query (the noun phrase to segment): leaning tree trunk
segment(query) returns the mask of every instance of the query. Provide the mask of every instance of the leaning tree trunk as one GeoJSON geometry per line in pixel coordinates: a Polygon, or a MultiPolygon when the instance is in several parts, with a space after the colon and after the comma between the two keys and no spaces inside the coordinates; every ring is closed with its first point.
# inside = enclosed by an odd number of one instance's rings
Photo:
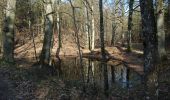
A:
{"type": "Polygon", "coordinates": [[[7,0],[7,4],[5,18],[4,25],[5,23],[3,31],[3,59],[6,61],[10,62],[14,62],[14,28],[15,14],[16,4],[16,0],[7,0]]]}
{"type": "Polygon", "coordinates": [[[154,14],[153,4],[153,0],[140,0],[141,13],[142,21],[142,25],[143,37],[144,53],[144,71],[147,72],[151,70],[151,68],[154,68],[156,64],[158,52],[157,49],[158,51],[158,44],[156,32],[156,26],[154,14]]]}
{"type": "Polygon", "coordinates": [[[83,61],[82,52],[80,46],[79,34],[79,30],[77,25],[76,14],[76,9],[73,4],[72,1],[73,0],[69,0],[70,4],[72,8],[73,20],[74,28],[76,29],[74,29],[76,40],[77,47],[78,49],[78,53],[80,61],[81,72],[81,76],[83,84],[83,91],[85,91],[85,83],[84,74],[83,61]]]}
{"type": "Polygon", "coordinates": [[[132,30],[132,20],[133,10],[133,6],[134,0],[130,0],[129,5],[129,10],[128,23],[128,35],[127,44],[128,42],[127,47],[127,51],[130,52],[131,52],[131,47],[132,49],[131,42],[131,36],[132,32],[131,34],[132,30]]]}
{"type": "Polygon", "coordinates": [[[158,41],[158,50],[160,59],[163,59],[161,60],[166,59],[165,43],[165,38],[164,23],[164,11],[163,4],[163,0],[157,0],[157,27],[158,41]]]}
{"type": "Polygon", "coordinates": [[[53,28],[53,23],[52,8],[52,4],[51,0],[46,0],[45,4],[44,2],[45,14],[45,26],[44,26],[45,28],[44,33],[45,31],[44,36],[44,40],[42,49],[40,57],[40,64],[43,65],[48,65],[50,61],[51,51],[52,42],[53,28]]]}

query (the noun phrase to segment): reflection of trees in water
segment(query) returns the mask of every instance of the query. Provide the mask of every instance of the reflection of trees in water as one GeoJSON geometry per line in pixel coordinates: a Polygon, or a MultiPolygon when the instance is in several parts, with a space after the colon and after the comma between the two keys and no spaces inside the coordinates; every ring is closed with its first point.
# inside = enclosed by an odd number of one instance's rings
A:
{"type": "Polygon", "coordinates": [[[111,82],[115,83],[116,82],[123,84],[122,85],[122,87],[128,87],[129,85],[129,68],[128,68],[123,65],[115,66],[111,65],[110,68],[111,78],[110,76],[111,82]]]}
{"type": "Polygon", "coordinates": [[[147,98],[149,98],[155,100],[164,99],[162,98],[158,98],[163,96],[158,96],[160,95],[159,88],[159,71],[153,71],[153,72],[147,75],[143,75],[142,78],[142,84],[144,89],[143,90],[145,100],[147,98]]]}
{"type": "MultiPolygon", "coordinates": [[[[110,88],[111,89],[123,89],[123,91],[128,89],[131,88],[139,88],[145,86],[144,87],[143,92],[145,96],[157,96],[158,97],[158,73],[156,72],[154,72],[148,76],[147,77],[148,79],[141,78],[143,79],[142,83],[141,84],[141,79],[138,74],[122,64],[117,65],[119,66],[113,65],[108,65],[105,63],[94,61],[88,59],[84,59],[83,62],[84,66],[83,71],[84,69],[84,77],[87,89],[88,88],[94,88],[94,90],[95,92],[95,89],[98,90],[105,92],[107,94],[110,88]],[[140,87],[135,87],[138,86],[139,86],[140,84],[140,87]]],[[[80,67],[79,60],[78,58],[70,58],[68,59],[62,59],[62,62],[58,65],[56,65],[58,71],[61,70],[62,75],[59,75],[60,78],[66,81],[74,81],[79,83],[82,79],[81,75],[81,71],[80,67]],[[62,67],[58,68],[60,64],[61,66],[62,67]]],[[[42,78],[42,74],[46,75],[45,74],[44,72],[47,72],[52,73],[50,69],[48,72],[49,66],[48,69],[41,69],[41,72],[39,69],[42,78]]]]}
{"type": "Polygon", "coordinates": [[[87,80],[86,78],[87,81],[85,82],[90,83],[88,82],[93,83],[94,83],[94,75],[93,77],[94,69],[94,62],[92,62],[89,58],[87,66],[86,74],[87,80]]]}
{"type": "MultiPolygon", "coordinates": [[[[98,89],[103,91],[106,90],[108,91],[108,89],[116,86],[116,88],[125,88],[123,89],[129,88],[129,84],[132,84],[131,81],[136,82],[136,79],[137,80],[141,80],[138,78],[136,78],[136,72],[130,71],[130,69],[122,64],[114,65],[102,65],[102,63],[97,61],[93,61],[89,59],[83,59],[83,64],[84,64],[83,68],[84,72],[84,77],[86,85],[87,86],[91,86],[98,89]],[[130,79],[130,83],[129,82],[130,79]]],[[[71,59],[66,59],[62,60],[61,64],[62,76],[63,79],[69,81],[81,81],[81,71],[80,67],[79,60],[78,58],[69,58],[71,59]]],[[[137,81],[138,82],[140,81],[137,81]]]]}

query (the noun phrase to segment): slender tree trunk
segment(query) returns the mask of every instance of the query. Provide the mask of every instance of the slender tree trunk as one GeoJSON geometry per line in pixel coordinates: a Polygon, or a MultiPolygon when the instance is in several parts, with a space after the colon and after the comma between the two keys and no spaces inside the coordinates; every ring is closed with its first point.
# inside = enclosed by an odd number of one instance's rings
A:
{"type": "Polygon", "coordinates": [[[51,0],[46,0],[45,4],[44,2],[45,14],[45,28],[44,33],[45,31],[44,35],[44,39],[43,46],[40,57],[40,61],[41,65],[48,65],[50,61],[51,51],[52,42],[53,30],[53,17],[51,13],[52,13],[52,5],[51,0]]]}
{"type": "Polygon", "coordinates": [[[170,27],[170,0],[168,0],[168,21],[170,27]]]}
{"type": "Polygon", "coordinates": [[[116,27],[115,18],[114,21],[112,23],[112,34],[111,45],[114,46],[115,46],[115,39],[116,31],[116,27]]]}
{"type": "Polygon", "coordinates": [[[77,25],[76,22],[77,22],[76,19],[75,7],[74,6],[72,3],[72,0],[69,0],[70,3],[72,8],[73,18],[73,22],[75,29],[74,30],[76,38],[76,43],[78,48],[78,52],[80,60],[81,74],[82,79],[83,83],[83,91],[85,91],[85,82],[84,75],[83,62],[82,54],[80,46],[79,34],[79,30],[77,25]]]}
{"type": "Polygon", "coordinates": [[[169,42],[170,42],[170,0],[168,0],[168,17],[167,20],[169,21],[167,22],[167,31],[168,32],[166,38],[168,39],[166,40],[166,46],[168,46],[169,47],[169,42]],[[167,37],[168,37],[168,38],[167,37]]]}
{"type": "Polygon", "coordinates": [[[60,60],[59,55],[61,47],[62,47],[61,34],[61,14],[59,13],[60,7],[60,2],[62,1],[58,0],[57,1],[57,5],[56,3],[57,9],[57,28],[58,42],[58,47],[56,52],[56,56],[60,62],[60,60]]]}
{"type": "Polygon", "coordinates": [[[121,0],[121,9],[122,17],[121,22],[122,20],[122,46],[126,45],[125,44],[124,41],[125,43],[125,39],[124,26],[124,10],[125,12],[124,5],[124,0],[121,0]]]}
{"type": "Polygon", "coordinates": [[[130,52],[131,52],[132,47],[131,44],[131,36],[132,32],[131,34],[132,30],[132,20],[133,10],[133,6],[134,0],[130,0],[129,5],[129,10],[128,23],[128,37],[127,41],[128,39],[127,44],[128,42],[127,47],[127,51],[130,52]]]}
{"type": "Polygon", "coordinates": [[[41,20],[40,33],[41,34],[45,33],[44,32],[44,28],[45,20],[44,15],[44,11],[42,11],[41,20]]]}
{"type": "Polygon", "coordinates": [[[16,4],[16,0],[7,0],[6,14],[4,23],[5,24],[4,27],[3,32],[4,30],[3,35],[3,59],[9,62],[14,62],[14,31],[15,33],[14,28],[15,14],[16,4]]]}
{"type": "MultiPolygon", "coordinates": [[[[30,8],[29,15],[29,22],[28,20],[29,26],[29,32],[32,36],[32,40],[34,49],[34,55],[37,62],[38,62],[37,52],[36,49],[35,38],[34,33],[32,27],[33,23],[32,25],[32,19],[33,21],[32,16],[32,1],[30,1],[29,4],[30,8]]],[[[37,28],[38,30],[37,26],[36,29],[36,30],[38,34],[37,28]]]]}
{"type": "Polygon", "coordinates": [[[2,24],[0,23],[1,24],[0,29],[0,56],[1,58],[2,50],[2,24]]]}
{"type": "Polygon", "coordinates": [[[117,13],[116,12],[118,8],[117,6],[118,4],[117,5],[118,1],[119,0],[115,0],[114,3],[113,11],[113,15],[112,28],[112,34],[111,45],[114,46],[115,46],[115,42],[116,30],[116,26],[117,28],[116,23],[116,15],[117,13]]]}
{"type": "Polygon", "coordinates": [[[85,18],[86,22],[85,20],[85,25],[86,39],[86,45],[89,50],[91,50],[91,42],[90,33],[90,29],[89,25],[90,27],[89,20],[89,12],[87,6],[87,2],[85,2],[85,7],[86,5],[85,10],[85,18]]]}
{"type": "Polygon", "coordinates": [[[59,12],[60,7],[59,9],[60,4],[60,0],[57,1],[57,7],[58,5],[57,10],[57,24],[58,38],[58,43],[60,49],[62,47],[61,38],[61,16],[59,12]]]}
{"type": "Polygon", "coordinates": [[[36,61],[38,61],[36,48],[35,39],[34,33],[32,29],[32,23],[30,19],[29,22],[29,29],[30,33],[32,36],[32,40],[34,49],[34,53],[36,61]]]}
{"type": "Polygon", "coordinates": [[[92,50],[96,49],[95,48],[95,23],[94,16],[94,12],[93,1],[92,3],[92,7],[91,5],[92,10],[91,14],[92,18],[91,22],[92,20],[92,50]]]}
{"type": "MultiPolygon", "coordinates": [[[[0,14],[1,14],[0,19],[0,57],[1,57],[2,51],[2,27],[3,15],[3,9],[1,7],[0,11],[1,9],[0,14]]],[[[0,59],[1,59],[1,58],[0,58],[0,59]]]]}
{"type": "Polygon", "coordinates": [[[2,37],[1,28],[0,30],[0,56],[1,58],[2,48],[2,37]]]}
{"type": "Polygon", "coordinates": [[[156,62],[158,57],[157,58],[158,52],[158,44],[157,37],[156,33],[157,33],[156,29],[156,25],[155,21],[153,5],[153,0],[140,0],[141,13],[142,21],[142,22],[143,40],[144,38],[143,42],[144,48],[144,69],[145,73],[149,71],[156,66],[156,62]]]}
{"type": "Polygon", "coordinates": [[[157,27],[158,41],[158,50],[160,59],[163,59],[161,60],[168,58],[166,57],[165,42],[165,38],[164,23],[164,11],[163,4],[163,0],[157,0],[157,27]]]}

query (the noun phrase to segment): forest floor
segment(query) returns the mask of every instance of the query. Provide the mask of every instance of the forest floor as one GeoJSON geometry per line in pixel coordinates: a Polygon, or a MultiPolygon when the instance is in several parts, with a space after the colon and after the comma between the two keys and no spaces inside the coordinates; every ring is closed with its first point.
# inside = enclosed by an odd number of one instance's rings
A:
{"type": "MultiPolygon", "coordinates": [[[[70,100],[93,99],[100,99],[98,100],[105,98],[103,94],[101,95],[102,94],[95,95],[93,92],[93,95],[89,94],[90,93],[84,94],[81,89],[76,87],[67,87],[65,81],[64,83],[61,79],[55,80],[57,79],[50,75],[50,70],[46,69],[44,69],[40,70],[37,65],[34,65],[35,61],[35,58],[31,58],[30,55],[27,59],[26,56],[21,55],[24,56],[21,58],[17,57],[16,62],[16,64],[6,64],[5,62],[1,61],[0,74],[0,99],[4,100],[9,99],[14,99],[21,100],[25,99],[29,100],[34,99],[45,99],[43,98],[62,100],[70,100]]],[[[134,51],[131,53],[127,53],[125,52],[125,48],[117,47],[106,47],[107,55],[110,59],[108,60],[108,64],[113,65],[123,61],[128,63],[133,69],[141,73],[143,72],[142,67],[142,52],[138,51],[134,51]]],[[[96,49],[92,52],[91,52],[87,50],[83,50],[83,56],[92,59],[100,60],[100,49],[96,49]]],[[[109,98],[116,98],[113,96],[109,98]]],[[[76,55],[71,55],[74,56],[78,56],[76,55]]],[[[89,91],[93,91],[91,90],[89,89],[89,91]]],[[[61,57],[64,58],[64,56],[61,57]]],[[[34,53],[33,51],[32,54],[34,53]]]]}
{"type": "MultiPolygon", "coordinates": [[[[41,100],[43,99],[64,100],[102,100],[107,98],[102,94],[98,93],[97,94],[93,91],[97,91],[95,89],[91,90],[91,88],[89,88],[88,92],[84,93],[81,88],[81,87],[74,86],[76,83],[72,86],[66,82],[59,78],[57,79],[53,77],[48,69],[39,69],[37,65],[34,65],[35,61],[34,59],[26,58],[27,57],[21,59],[17,58],[16,63],[17,64],[11,64],[1,61],[0,74],[0,99],[3,100],[10,100],[8,99],[17,100],[28,100],[37,99],[41,100]]],[[[142,52],[138,50],[133,50],[132,53],[127,53],[125,48],[119,47],[107,47],[106,50],[107,52],[108,64],[112,65],[116,64],[120,62],[126,63],[129,67],[136,71],[140,74],[143,74],[143,70],[142,63],[143,63],[142,52]]],[[[170,73],[169,61],[167,61],[167,62],[163,64],[162,71],[165,74],[161,74],[160,76],[162,80],[161,81],[160,91],[163,91],[168,97],[166,98],[169,98],[170,84],[170,80],[166,78],[170,76],[169,71],[170,73]],[[167,66],[169,67],[164,67],[167,66]]],[[[91,52],[87,50],[83,50],[83,56],[87,58],[93,59],[100,60],[100,49],[95,49],[95,50],[91,52]]],[[[125,96],[119,97],[121,96],[110,95],[109,98],[111,100],[117,100],[121,99],[126,100],[131,97],[129,96],[125,96]]],[[[130,95],[133,96],[137,94],[135,93],[130,95]]]]}
{"type": "MultiPolygon", "coordinates": [[[[104,94],[105,93],[100,92],[92,87],[88,87],[88,88],[85,93],[82,89],[81,85],[76,81],[77,82],[70,82],[64,81],[60,78],[52,75],[53,73],[53,68],[52,70],[47,68],[40,68],[36,63],[34,52],[34,49],[31,41],[21,46],[16,47],[15,52],[16,63],[15,64],[9,63],[7,63],[2,60],[0,62],[0,100],[34,100],[32,99],[40,100],[44,99],[55,100],[101,100],[105,99],[116,100],[125,100],[129,99],[134,96],[139,97],[135,95],[137,91],[132,92],[131,95],[117,96],[111,94],[107,99],[104,94]]],[[[134,50],[130,53],[126,53],[126,48],[117,46],[115,47],[106,47],[107,63],[111,65],[116,65],[120,62],[125,64],[130,68],[142,75],[143,73],[143,60],[142,51],[138,50],[134,50]]],[[[169,60],[163,63],[162,62],[162,66],[160,70],[160,83],[159,90],[164,92],[162,93],[168,97],[165,98],[170,98],[170,79],[167,77],[170,77],[170,58],[169,60]]],[[[78,55],[77,51],[76,44],[66,40],[64,40],[63,44],[64,44],[62,49],[60,55],[62,59],[69,56],[73,57],[77,57],[78,55]]],[[[85,49],[81,49],[83,53],[83,57],[95,60],[101,60],[100,51],[99,47],[98,49],[91,51],[85,49]]],[[[36,41],[36,48],[37,55],[39,55],[42,47],[42,43],[41,41],[37,41],[40,37],[36,37],[35,41],[36,41]]],[[[54,57],[56,50],[57,44],[54,44],[54,48],[52,50],[52,54],[54,57]]]]}

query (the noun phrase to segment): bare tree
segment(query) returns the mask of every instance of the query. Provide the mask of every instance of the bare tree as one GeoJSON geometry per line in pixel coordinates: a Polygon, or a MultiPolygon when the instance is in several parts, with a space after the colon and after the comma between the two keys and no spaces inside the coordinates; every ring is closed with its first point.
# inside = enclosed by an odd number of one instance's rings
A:
{"type": "Polygon", "coordinates": [[[72,0],[69,0],[70,4],[72,8],[73,19],[73,23],[75,28],[74,30],[76,38],[76,43],[78,48],[78,52],[80,60],[81,70],[81,75],[83,83],[83,89],[85,92],[85,81],[84,76],[83,63],[82,52],[80,46],[79,34],[79,30],[76,22],[77,22],[76,17],[76,11],[75,13],[76,6],[75,8],[72,2],[72,0]]]}
{"type": "MultiPolygon", "coordinates": [[[[54,9],[56,5],[56,15],[57,19],[56,22],[57,20],[56,25],[57,28],[56,29],[58,37],[58,47],[56,52],[56,56],[60,62],[60,57],[59,56],[60,50],[62,46],[61,33],[61,13],[59,12],[60,8],[60,6],[61,0],[59,0],[55,1],[54,9]]],[[[55,27],[54,26],[54,28],[55,28],[55,27]]]]}
{"type": "Polygon", "coordinates": [[[44,40],[42,49],[40,57],[40,61],[41,65],[46,65],[46,64],[48,65],[50,61],[51,51],[52,42],[53,30],[53,18],[52,14],[53,12],[52,7],[52,3],[55,3],[51,1],[53,0],[47,0],[44,2],[45,18],[45,24],[44,28],[45,26],[44,35],[44,40]]]}

